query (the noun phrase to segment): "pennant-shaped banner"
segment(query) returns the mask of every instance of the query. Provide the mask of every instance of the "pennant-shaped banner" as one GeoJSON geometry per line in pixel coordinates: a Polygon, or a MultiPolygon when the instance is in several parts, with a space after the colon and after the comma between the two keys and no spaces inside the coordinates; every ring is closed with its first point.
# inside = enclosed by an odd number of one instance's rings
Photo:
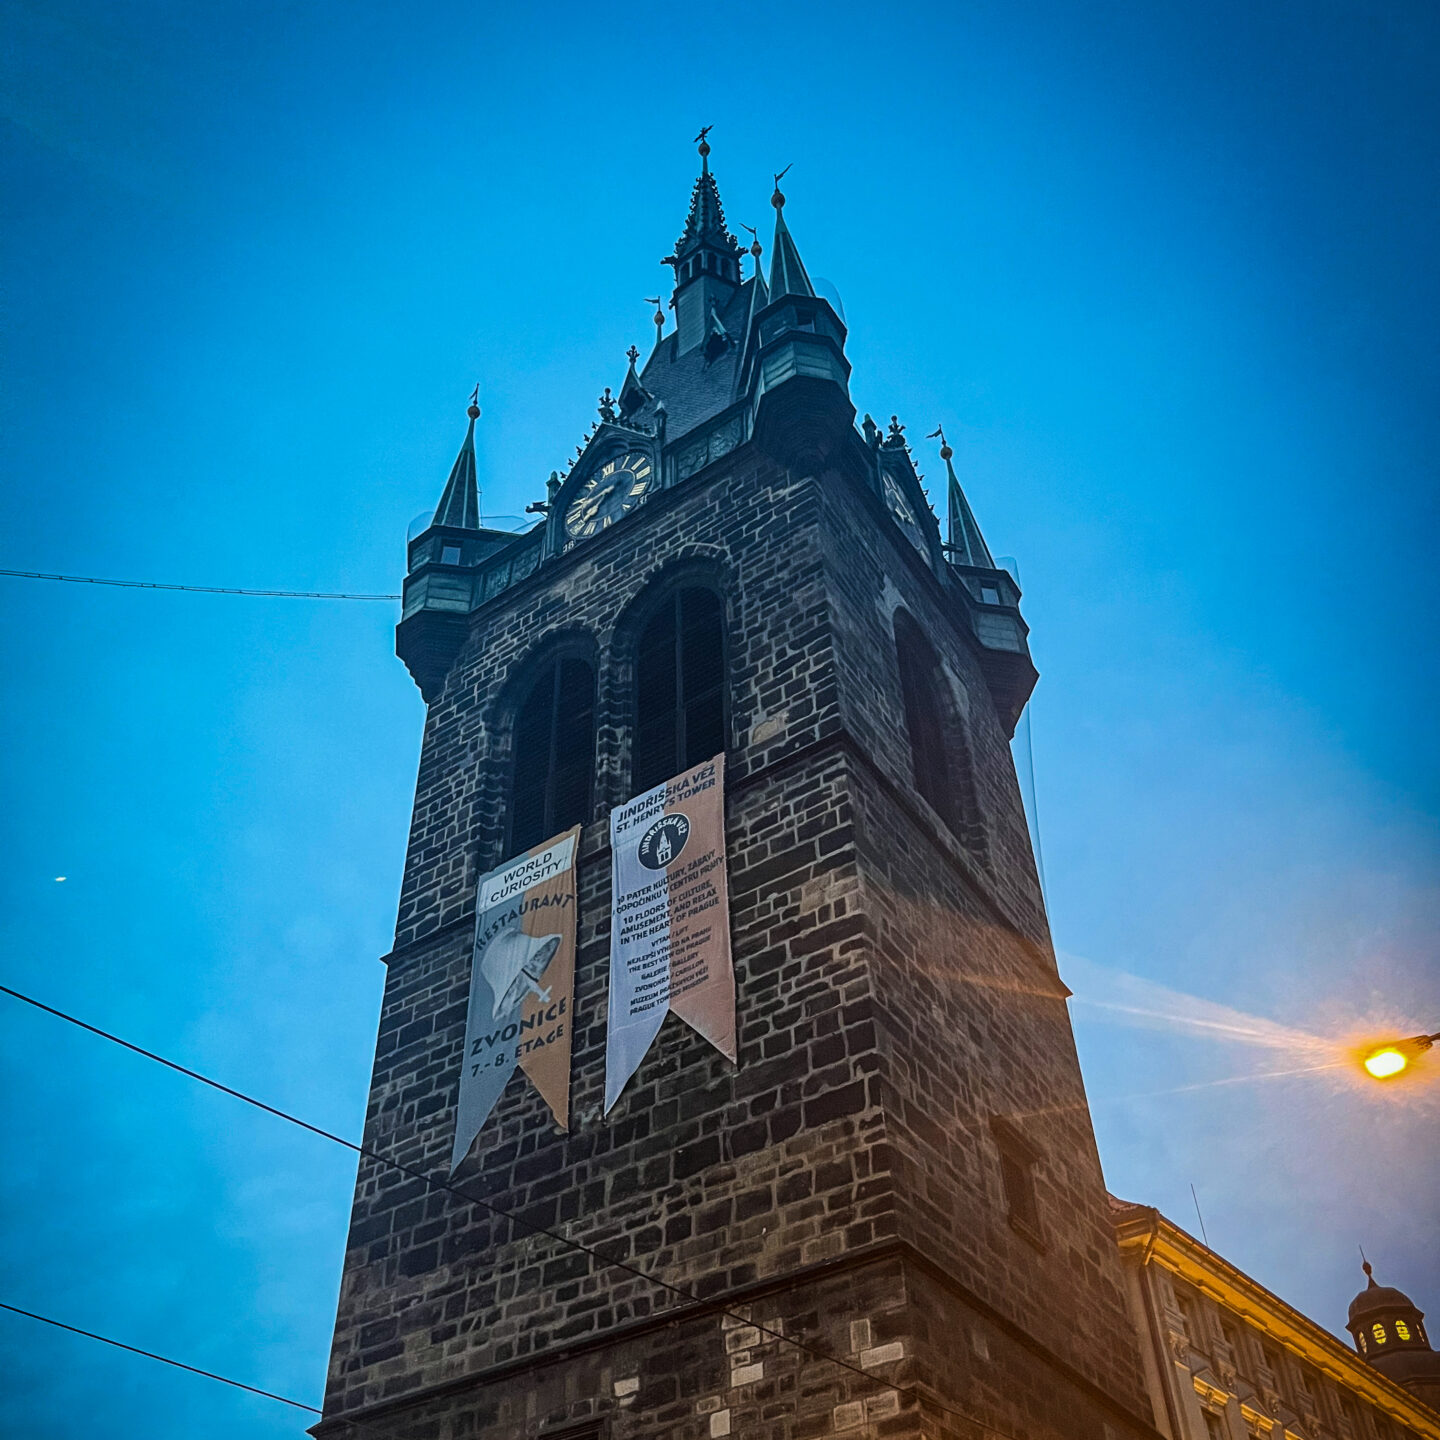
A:
{"type": "Polygon", "coordinates": [[[611,813],[612,873],[612,915],[605,1109],[608,1114],[646,1054],[668,1011],[673,1011],[733,1061],[736,1057],[736,998],[730,943],[724,829],[723,754],[641,795],[611,813]]]}
{"type": "Polygon", "coordinates": [[[469,1151],[517,1064],[527,1073],[562,1128],[568,1129],[576,920],[574,860],[580,831],[577,826],[480,878],[477,894],[477,913],[464,1056],[451,1167],[452,1174],[469,1151]]]}

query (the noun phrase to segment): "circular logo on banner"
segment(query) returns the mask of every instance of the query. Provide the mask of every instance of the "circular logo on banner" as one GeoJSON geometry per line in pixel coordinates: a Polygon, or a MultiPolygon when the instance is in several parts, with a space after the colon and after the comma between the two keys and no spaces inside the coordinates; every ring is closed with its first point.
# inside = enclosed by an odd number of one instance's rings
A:
{"type": "Polygon", "coordinates": [[[651,870],[663,869],[677,858],[687,842],[691,827],[690,822],[684,814],[676,813],[664,816],[649,828],[641,838],[638,849],[638,856],[642,865],[651,870]]]}

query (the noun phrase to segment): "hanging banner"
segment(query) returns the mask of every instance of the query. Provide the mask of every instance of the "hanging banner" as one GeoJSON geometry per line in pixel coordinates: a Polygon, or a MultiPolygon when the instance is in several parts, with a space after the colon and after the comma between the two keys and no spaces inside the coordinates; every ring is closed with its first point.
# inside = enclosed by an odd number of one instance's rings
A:
{"type": "Polygon", "coordinates": [[[643,1059],[668,1012],[674,1012],[733,1061],[736,1057],[736,996],[730,944],[724,832],[723,754],[642,794],[611,813],[612,875],[611,950],[606,1068],[605,1112],[609,1112],[643,1059]]]}
{"type": "Polygon", "coordinates": [[[581,827],[577,826],[480,878],[477,891],[475,936],[464,1055],[451,1166],[452,1175],[468,1153],[518,1063],[543,1097],[562,1129],[568,1129],[576,920],[574,861],[581,827]]]}

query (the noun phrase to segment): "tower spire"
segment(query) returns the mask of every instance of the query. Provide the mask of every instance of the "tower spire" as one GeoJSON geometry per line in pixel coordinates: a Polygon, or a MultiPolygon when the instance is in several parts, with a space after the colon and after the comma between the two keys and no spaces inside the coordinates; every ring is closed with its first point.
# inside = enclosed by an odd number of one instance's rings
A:
{"type": "Polygon", "coordinates": [[[708,165],[710,150],[707,125],[696,138],[703,167],[693,189],[685,227],[673,251],[663,262],[673,267],[675,284],[672,301],[677,323],[677,354],[683,354],[708,341],[711,310],[724,310],[741,282],[741,249],[727,227],[716,181],[708,165]]]}
{"type": "Polygon", "coordinates": [[[783,217],[783,210],[786,200],[778,185],[791,166],[774,175],[774,190],[771,202],[777,213],[770,274],[769,293],[772,301],[791,295],[813,297],[816,293],[783,217]]]}
{"type": "Polygon", "coordinates": [[[475,423],[480,415],[477,383],[467,410],[468,425],[466,434],[432,521],[433,525],[469,529],[480,529],[479,503],[474,438],[475,423]]]}
{"type": "Polygon", "coordinates": [[[953,451],[947,441],[941,426],[927,438],[939,438],[941,442],[939,454],[946,466],[948,493],[948,535],[946,548],[953,563],[981,568],[992,569],[996,567],[957,477],[952,463],[953,451]]]}

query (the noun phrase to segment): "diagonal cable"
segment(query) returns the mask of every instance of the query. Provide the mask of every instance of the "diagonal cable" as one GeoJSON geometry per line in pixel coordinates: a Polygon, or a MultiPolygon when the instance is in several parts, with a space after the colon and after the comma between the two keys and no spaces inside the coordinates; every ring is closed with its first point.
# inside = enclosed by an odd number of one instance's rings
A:
{"type": "Polygon", "coordinates": [[[0,569],[0,576],[14,578],[88,584],[126,588],[271,598],[298,598],[332,600],[395,601],[403,598],[397,594],[354,593],[223,587],[96,577],[5,569],[0,569]]]}
{"type": "MultiPolygon", "coordinates": [[[[504,1220],[552,1240],[562,1247],[584,1254],[602,1266],[616,1268],[688,1302],[695,1313],[712,1307],[691,1291],[603,1253],[597,1249],[502,1208],[451,1183],[437,1180],[421,1171],[307,1121],[12,988],[0,984],[0,992],[282,1120],[419,1181],[431,1190],[451,1194],[504,1220]]],[[[847,1360],[757,1322],[740,1312],[719,1306],[718,1313],[811,1357],[834,1365],[874,1384],[1007,1440],[1022,1439],[975,1416],[945,1405],[932,1395],[891,1382],[847,1360]]],[[[671,1314],[672,1322],[684,1317],[684,1310],[671,1314]]]]}
{"type": "Polygon", "coordinates": [[[0,1301],[0,1309],[158,1362],[316,1415],[323,1415],[322,1411],[316,1407],[145,1349],[0,1301]]]}

